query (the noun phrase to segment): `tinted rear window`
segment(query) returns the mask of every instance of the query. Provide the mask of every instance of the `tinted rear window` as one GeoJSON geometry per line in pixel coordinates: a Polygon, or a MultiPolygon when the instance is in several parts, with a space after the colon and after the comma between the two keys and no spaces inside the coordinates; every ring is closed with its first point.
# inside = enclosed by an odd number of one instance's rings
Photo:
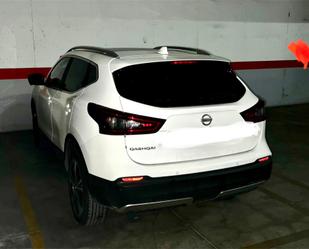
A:
{"type": "Polygon", "coordinates": [[[245,94],[245,88],[237,78],[234,72],[230,68],[229,63],[213,61],[193,61],[191,62],[161,62],[133,65],[118,70],[113,73],[115,83],[118,91],[121,96],[128,99],[145,104],[160,107],[171,107],[194,106],[216,104],[229,103],[238,101],[245,94]]]}
{"type": "Polygon", "coordinates": [[[76,91],[96,81],[97,77],[97,70],[96,66],[84,60],[76,58],[72,58],[70,66],[65,79],[65,90],[72,92],[76,91]]]}

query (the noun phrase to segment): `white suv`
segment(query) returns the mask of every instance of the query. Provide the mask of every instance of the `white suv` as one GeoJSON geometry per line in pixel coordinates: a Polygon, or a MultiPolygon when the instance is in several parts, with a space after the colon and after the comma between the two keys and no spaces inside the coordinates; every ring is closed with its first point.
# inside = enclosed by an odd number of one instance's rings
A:
{"type": "Polygon", "coordinates": [[[194,201],[212,199],[251,190],[269,178],[271,173],[271,152],[265,139],[265,126],[264,103],[256,97],[233,71],[228,60],[210,54],[204,50],[182,47],[159,47],[152,49],[143,49],[122,48],[106,49],[94,47],[80,46],[71,49],[61,57],[45,79],[43,75],[33,74],[28,77],[29,83],[34,86],[31,105],[35,140],[39,144],[40,131],[65,154],[65,166],[68,171],[69,193],[74,216],[80,224],[93,224],[103,221],[108,208],[123,212],[186,204],[194,201]]]}

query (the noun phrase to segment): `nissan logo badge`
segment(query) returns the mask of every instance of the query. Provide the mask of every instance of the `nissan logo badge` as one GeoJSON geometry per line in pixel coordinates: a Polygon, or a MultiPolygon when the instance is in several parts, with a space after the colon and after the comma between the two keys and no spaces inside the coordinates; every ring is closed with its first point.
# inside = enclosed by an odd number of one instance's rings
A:
{"type": "Polygon", "coordinates": [[[206,126],[210,125],[212,121],[212,117],[210,115],[206,114],[202,116],[201,120],[202,124],[206,126]]]}

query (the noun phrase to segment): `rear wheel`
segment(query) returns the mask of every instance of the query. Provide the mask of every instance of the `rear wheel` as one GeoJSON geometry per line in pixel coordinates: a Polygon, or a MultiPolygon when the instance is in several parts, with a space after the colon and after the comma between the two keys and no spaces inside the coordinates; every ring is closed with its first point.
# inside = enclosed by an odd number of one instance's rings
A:
{"type": "Polygon", "coordinates": [[[87,174],[88,174],[85,162],[80,149],[76,142],[73,140],[71,140],[66,147],[65,154],[67,164],[68,174],[68,180],[69,196],[72,210],[74,217],[79,224],[84,225],[92,225],[101,223],[105,220],[107,209],[106,207],[96,201],[91,195],[88,188],[87,174]]]}

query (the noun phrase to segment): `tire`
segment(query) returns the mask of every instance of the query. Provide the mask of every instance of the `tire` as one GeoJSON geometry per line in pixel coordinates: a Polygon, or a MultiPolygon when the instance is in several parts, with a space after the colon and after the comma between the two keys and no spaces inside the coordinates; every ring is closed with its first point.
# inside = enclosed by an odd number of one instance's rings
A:
{"type": "Polygon", "coordinates": [[[78,145],[75,141],[71,139],[68,143],[65,150],[65,159],[67,163],[68,175],[68,185],[69,195],[71,206],[72,211],[75,219],[79,224],[84,225],[93,225],[102,223],[105,220],[107,212],[107,208],[103,205],[97,202],[91,195],[89,191],[88,186],[87,176],[88,174],[84,158],[83,159],[82,153],[78,145]]]}
{"type": "Polygon", "coordinates": [[[38,125],[37,115],[35,107],[33,102],[31,103],[32,117],[33,134],[34,145],[35,143],[36,147],[40,147],[42,142],[41,136],[41,132],[38,125]]]}

